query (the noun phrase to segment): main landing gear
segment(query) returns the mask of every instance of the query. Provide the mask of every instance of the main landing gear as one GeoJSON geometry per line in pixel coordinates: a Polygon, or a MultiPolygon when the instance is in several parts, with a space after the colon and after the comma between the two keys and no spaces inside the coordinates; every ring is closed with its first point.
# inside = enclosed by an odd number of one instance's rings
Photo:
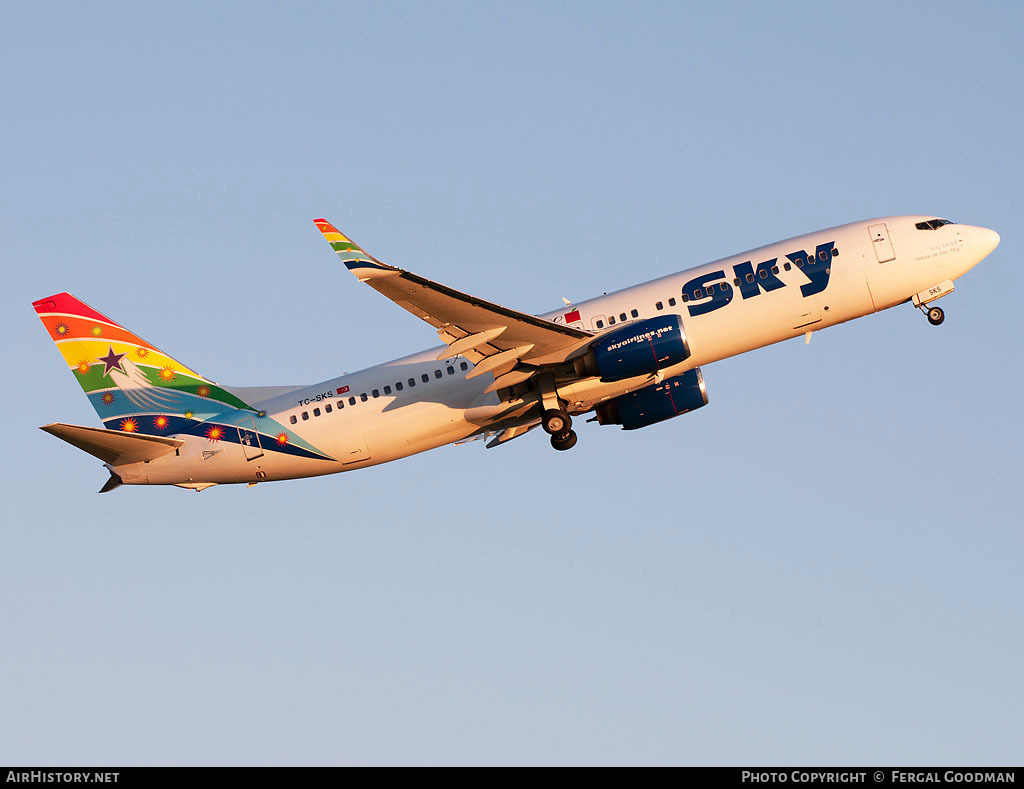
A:
{"type": "Polygon", "coordinates": [[[573,447],[577,441],[576,433],[571,429],[572,421],[568,413],[562,410],[549,409],[542,412],[541,426],[551,437],[551,444],[554,449],[564,451],[573,447]]]}

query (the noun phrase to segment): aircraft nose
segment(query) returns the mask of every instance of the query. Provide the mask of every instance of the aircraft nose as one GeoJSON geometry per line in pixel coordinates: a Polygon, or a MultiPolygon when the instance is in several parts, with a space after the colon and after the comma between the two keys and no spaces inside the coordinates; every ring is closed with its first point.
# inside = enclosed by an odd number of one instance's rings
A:
{"type": "Polygon", "coordinates": [[[987,256],[997,247],[1000,242],[1000,235],[994,230],[982,227],[972,227],[970,235],[973,248],[975,253],[978,257],[979,261],[987,256]]]}

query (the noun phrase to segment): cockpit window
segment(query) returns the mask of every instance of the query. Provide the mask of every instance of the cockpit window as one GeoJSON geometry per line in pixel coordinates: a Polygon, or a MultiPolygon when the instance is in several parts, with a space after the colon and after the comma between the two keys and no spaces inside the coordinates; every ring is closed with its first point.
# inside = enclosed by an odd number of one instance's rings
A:
{"type": "Polygon", "coordinates": [[[934,219],[916,223],[915,227],[920,230],[934,230],[945,225],[954,224],[951,220],[935,218],[937,219],[934,219]]]}

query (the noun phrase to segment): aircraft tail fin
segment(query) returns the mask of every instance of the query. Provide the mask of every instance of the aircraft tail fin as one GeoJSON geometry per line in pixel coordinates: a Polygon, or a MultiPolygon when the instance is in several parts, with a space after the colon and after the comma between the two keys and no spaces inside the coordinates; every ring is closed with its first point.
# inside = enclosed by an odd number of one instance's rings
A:
{"type": "Polygon", "coordinates": [[[34,302],[33,306],[64,359],[106,427],[127,433],[174,434],[230,408],[249,408],[242,401],[206,378],[68,293],[60,293],[34,302]]]}

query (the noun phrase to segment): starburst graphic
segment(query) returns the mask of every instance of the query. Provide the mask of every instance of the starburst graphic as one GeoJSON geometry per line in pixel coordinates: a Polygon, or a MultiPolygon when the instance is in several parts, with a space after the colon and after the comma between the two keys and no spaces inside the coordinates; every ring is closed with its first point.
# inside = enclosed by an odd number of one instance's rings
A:
{"type": "Polygon", "coordinates": [[[138,359],[142,360],[146,358],[149,354],[149,349],[142,346],[136,348],[135,353],[138,359]]]}
{"type": "Polygon", "coordinates": [[[184,418],[191,420],[194,416],[194,412],[190,410],[188,410],[183,413],[184,418]]]}
{"type": "Polygon", "coordinates": [[[69,332],[69,326],[64,322],[59,322],[54,328],[54,332],[58,338],[63,338],[67,336],[69,332]]]}
{"type": "Polygon", "coordinates": [[[88,360],[80,360],[75,366],[75,370],[77,374],[83,376],[88,374],[90,369],[90,364],[88,360]]]}
{"type": "Polygon", "coordinates": [[[160,415],[155,417],[153,421],[155,429],[160,430],[164,430],[168,427],[169,423],[169,417],[162,415],[160,415]]]}
{"type": "Polygon", "coordinates": [[[172,381],[175,377],[175,372],[173,368],[169,365],[162,368],[159,372],[159,377],[161,381],[166,383],[172,381]]]}
{"type": "Polygon", "coordinates": [[[276,437],[276,442],[279,446],[283,446],[287,445],[289,437],[287,433],[282,431],[276,437]]]}
{"type": "Polygon", "coordinates": [[[259,410],[256,415],[260,418],[264,418],[267,416],[267,412],[264,410],[259,410]]]}
{"type": "Polygon", "coordinates": [[[131,418],[126,418],[121,423],[120,428],[123,432],[132,433],[136,432],[137,428],[137,424],[135,420],[131,418]]]}
{"type": "Polygon", "coordinates": [[[115,396],[113,392],[107,391],[101,396],[101,400],[104,405],[112,405],[115,400],[115,396]]]}
{"type": "Polygon", "coordinates": [[[210,393],[209,387],[206,385],[200,385],[197,389],[197,395],[204,398],[208,397],[210,393]]]}
{"type": "Polygon", "coordinates": [[[101,336],[102,332],[101,326],[92,326],[91,333],[93,336],[97,337],[101,336]]]}
{"type": "Polygon", "coordinates": [[[218,425],[214,425],[207,429],[205,434],[208,440],[212,442],[218,442],[224,437],[224,428],[218,425]]]}

